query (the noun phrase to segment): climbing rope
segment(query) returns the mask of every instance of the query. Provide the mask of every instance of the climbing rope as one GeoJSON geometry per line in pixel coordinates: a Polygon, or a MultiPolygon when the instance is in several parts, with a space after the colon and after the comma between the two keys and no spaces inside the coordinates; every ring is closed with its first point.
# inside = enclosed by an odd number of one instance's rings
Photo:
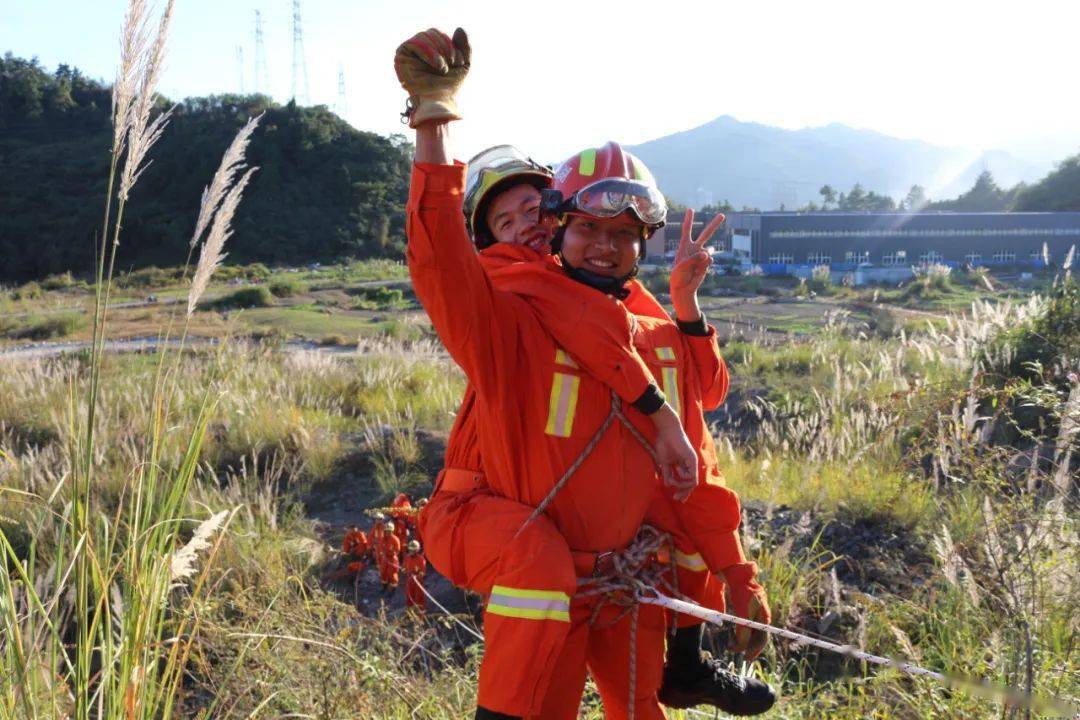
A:
{"type": "Polygon", "coordinates": [[[596,447],[616,419],[625,426],[636,440],[645,448],[655,464],[659,467],[659,459],[654,449],[621,410],[621,400],[613,390],[611,396],[611,404],[609,413],[583,450],[560,478],[545,498],[541,501],[515,534],[515,538],[529,525],[542,514],[596,447]]]}
{"type": "Polygon", "coordinates": [[[928,677],[951,687],[960,687],[982,696],[1003,700],[1012,707],[1029,708],[1041,712],[1054,712],[1066,717],[1080,717],[1080,710],[1059,699],[1038,697],[1016,688],[996,686],[986,681],[957,677],[926,669],[905,661],[864,652],[849,645],[842,645],[815,638],[799,633],[701,607],[695,603],[668,597],[655,588],[645,588],[636,597],[637,602],[659,606],[675,612],[687,614],[717,625],[730,623],[747,627],[791,640],[799,645],[809,645],[872,664],[892,667],[912,676],[928,677]]]}
{"type": "Polygon", "coordinates": [[[482,643],[484,642],[483,636],[470,627],[465,624],[446,608],[430,593],[426,589],[421,582],[416,581],[416,584],[428,599],[453,621],[482,643]]]}

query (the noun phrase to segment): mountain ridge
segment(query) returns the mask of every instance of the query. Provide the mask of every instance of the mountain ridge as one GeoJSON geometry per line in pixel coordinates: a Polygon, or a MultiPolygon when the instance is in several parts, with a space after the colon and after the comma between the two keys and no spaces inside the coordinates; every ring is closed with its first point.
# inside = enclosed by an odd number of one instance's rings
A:
{"type": "Polygon", "coordinates": [[[821,200],[817,190],[827,183],[840,193],[856,184],[901,199],[914,184],[922,185],[934,199],[953,197],[967,189],[981,170],[988,169],[1006,185],[1036,180],[1051,168],[1021,161],[1007,152],[997,150],[981,153],[936,145],[923,140],[892,137],[874,129],[855,128],[838,122],[792,130],[722,115],[707,123],[628,147],[648,165],[667,195],[680,203],[696,206],[727,200],[737,207],[748,206],[764,209],[790,208],[821,200]]]}

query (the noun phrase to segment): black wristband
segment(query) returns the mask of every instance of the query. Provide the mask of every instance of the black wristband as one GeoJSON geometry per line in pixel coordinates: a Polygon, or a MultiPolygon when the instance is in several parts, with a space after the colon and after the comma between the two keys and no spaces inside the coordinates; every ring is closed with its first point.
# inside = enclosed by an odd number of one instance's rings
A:
{"type": "Polygon", "coordinates": [[[641,396],[631,404],[637,409],[645,415],[651,415],[660,409],[665,404],[666,399],[662,391],[654,384],[650,383],[641,396]]]}
{"type": "Polygon", "coordinates": [[[709,327],[706,319],[703,312],[697,321],[687,322],[676,319],[677,328],[686,335],[695,336],[707,336],[709,333],[709,327]]]}

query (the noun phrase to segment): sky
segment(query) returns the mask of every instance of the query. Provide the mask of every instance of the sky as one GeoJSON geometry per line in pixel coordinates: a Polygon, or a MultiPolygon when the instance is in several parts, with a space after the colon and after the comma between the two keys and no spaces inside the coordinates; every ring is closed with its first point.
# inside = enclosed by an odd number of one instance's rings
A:
{"type": "MultiPolygon", "coordinates": [[[[610,139],[633,144],[701,125],[720,115],[793,129],[836,122],[889,135],[978,151],[1000,148],[1032,161],[1059,160],[1080,150],[1080,93],[1076,92],[1076,28],[1080,26],[1080,3],[1074,0],[1010,2],[955,0],[801,0],[709,1],[548,0],[526,14],[524,3],[500,1],[393,0],[302,0],[302,28],[311,103],[338,104],[338,71],[344,68],[348,121],[358,128],[382,133],[409,132],[398,120],[405,98],[391,67],[396,46],[417,31],[433,26],[451,33],[457,25],[468,30],[474,51],[472,69],[458,100],[466,119],[454,126],[454,152],[464,160],[487,145],[510,142],[548,163],[610,139]]],[[[172,98],[254,89],[254,13],[262,12],[271,95],[282,103],[290,98],[292,70],[292,0],[177,0],[162,93],[172,98]],[[242,71],[236,48],[243,48],[242,71]]],[[[0,0],[0,51],[36,57],[49,69],[65,62],[108,82],[116,72],[119,30],[127,0],[0,0]]]]}

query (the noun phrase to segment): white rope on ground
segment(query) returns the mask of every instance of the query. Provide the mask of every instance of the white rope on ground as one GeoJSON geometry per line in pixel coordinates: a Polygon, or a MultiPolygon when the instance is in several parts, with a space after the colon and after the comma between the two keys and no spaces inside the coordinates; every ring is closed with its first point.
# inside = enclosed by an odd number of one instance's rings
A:
{"type": "Polygon", "coordinates": [[[1057,698],[1046,698],[1034,696],[1016,688],[995,686],[983,681],[952,677],[906,662],[863,652],[849,645],[841,645],[780,628],[705,608],[693,603],[667,597],[654,589],[650,589],[650,594],[642,594],[637,598],[639,602],[659,606],[673,611],[690,615],[714,624],[732,623],[779,636],[800,644],[810,645],[866,662],[895,668],[909,675],[927,677],[937,680],[945,685],[961,687],[981,696],[1003,700],[1011,706],[1029,708],[1042,712],[1056,712],[1065,717],[1080,717],[1080,710],[1057,698]]]}
{"type": "Polygon", "coordinates": [[[447,609],[431,594],[426,589],[421,582],[417,581],[416,583],[427,598],[431,600],[440,610],[474,637],[483,643],[484,638],[473,629],[466,625],[447,609]]]}

